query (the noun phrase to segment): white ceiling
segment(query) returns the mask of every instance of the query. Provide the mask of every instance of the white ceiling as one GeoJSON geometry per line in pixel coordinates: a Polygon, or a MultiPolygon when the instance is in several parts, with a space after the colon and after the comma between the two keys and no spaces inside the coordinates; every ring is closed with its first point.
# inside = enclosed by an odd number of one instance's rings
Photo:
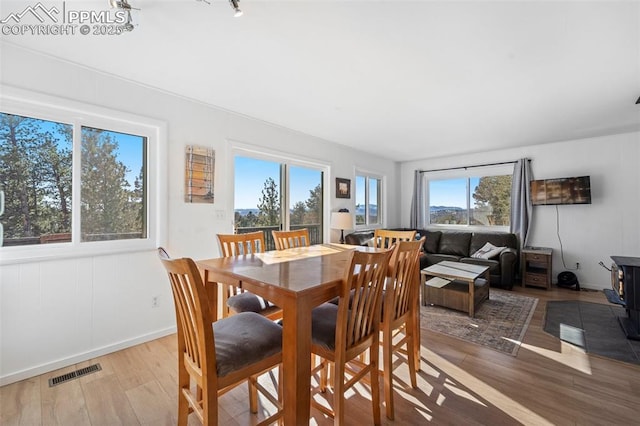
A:
{"type": "MultiPolygon", "coordinates": [[[[226,0],[196,1],[129,0],[132,5],[143,10],[134,12],[135,31],[118,36],[2,36],[3,40],[154,87],[315,136],[400,161],[560,141],[640,129],[640,105],[634,105],[640,94],[640,1],[613,2],[435,1],[290,1],[242,0],[243,17],[235,18],[226,0]]],[[[96,2],[66,2],[66,9],[107,10],[107,0],[96,2]]],[[[34,2],[2,1],[1,18],[34,2]]]]}

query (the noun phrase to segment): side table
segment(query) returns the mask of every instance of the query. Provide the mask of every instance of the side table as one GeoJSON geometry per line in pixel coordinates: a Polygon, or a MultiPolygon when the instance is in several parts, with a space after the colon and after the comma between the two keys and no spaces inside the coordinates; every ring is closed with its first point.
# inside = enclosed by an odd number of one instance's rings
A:
{"type": "Polygon", "coordinates": [[[552,249],[543,247],[526,247],[521,250],[522,256],[522,286],[530,286],[541,287],[549,290],[551,286],[552,262],[552,249]]]}

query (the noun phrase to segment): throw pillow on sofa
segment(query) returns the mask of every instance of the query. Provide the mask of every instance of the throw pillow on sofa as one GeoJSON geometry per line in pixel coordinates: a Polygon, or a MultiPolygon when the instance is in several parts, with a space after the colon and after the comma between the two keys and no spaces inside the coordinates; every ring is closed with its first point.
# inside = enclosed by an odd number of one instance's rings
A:
{"type": "Polygon", "coordinates": [[[497,247],[492,244],[487,242],[484,246],[471,255],[472,258],[476,258],[489,259],[498,255],[508,247],[497,247]]]}

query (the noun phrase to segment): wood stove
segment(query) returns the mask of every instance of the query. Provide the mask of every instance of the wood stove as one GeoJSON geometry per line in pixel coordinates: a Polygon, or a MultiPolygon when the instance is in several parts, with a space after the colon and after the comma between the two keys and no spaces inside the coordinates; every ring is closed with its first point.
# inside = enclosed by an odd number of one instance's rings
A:
{"type": "Polygon", "coordinates": [[[624,303],[626,308],[627,316],[621,316],[618,319],[628,339],[636,340],[640,340],[640,258],[636,257],[610,256],[614,263],[612,266],[612,285],[613,289],[624,303]]]}

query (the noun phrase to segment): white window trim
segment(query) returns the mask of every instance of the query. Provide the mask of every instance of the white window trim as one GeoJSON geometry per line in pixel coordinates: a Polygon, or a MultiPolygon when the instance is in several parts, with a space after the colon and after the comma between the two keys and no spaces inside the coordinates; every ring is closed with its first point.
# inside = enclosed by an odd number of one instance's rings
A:
{"type": "MultiPolygon", "coordinates": [[[[353,177],[354,187],[355,187],[357,176],[363,176],[367,178],[379,179],[381,183],[379,189],[380,193],[379,195],[381,206],[378,206],[378,210],[379,220],[377,224],[355,224],[355,231],[361,230],[380,229],[386,227],[386,176],[380,173],[356,167],[353,177]]],[[[355,198],[355,191],[353,192],[354,204],[354,216],[356,203],[355,198]]],[[[368,197],[367,192],[364,197],[368,197]]],[[[354,224],[355,222],[355,216],[354,218],[354,224]]]]}
{"type": "MultiPolygon", "coordinates": [[[[79,242],[79,222],[78,209],[80,204],[79,179],[74,177],[73,184],[72,220],[73,242],[22,246],[0,247],[0,265],[34,262],[120,253],[153,250],[165,243],[167,223],[166,219],[168,206],[167,199],[167,126],[165,122],[138,115],[33,92],[0,84],[0,108],[2,112],[70,124],[74,125],[74,131],[78,131],[80,125],[146,136],[148,145],[147,160],[148,188],[148,216],[147,220],[148,234],[146,239],[137,239],[91,242],[79,242]]],[[[79,176],[80,159],[80,146],[73,146],[73,176],[79,176]]]]}
{"type": "MultiPolygon", "coordinates": [[[[427,208],[426,219],[428,228],[440,229],[444,229],[448,228],[453,229],[464,229],[484,231],[500,231],[509,232],[510,226],[489,226],[462,224],[461,225],[453,224],[435,224],[431,223],[430,207],[431,203],[429,191],[429,180],[436,180],[458,179],[467,178],[506,175],[513,175],[513,164],[505,164],[503,165],[496,165],[463,169],[455,169],[432,172],[427,173],[425,189],[427,204],[427,208]]],[[[472,197],[468,191],[467,198],[472,197]]]]}

